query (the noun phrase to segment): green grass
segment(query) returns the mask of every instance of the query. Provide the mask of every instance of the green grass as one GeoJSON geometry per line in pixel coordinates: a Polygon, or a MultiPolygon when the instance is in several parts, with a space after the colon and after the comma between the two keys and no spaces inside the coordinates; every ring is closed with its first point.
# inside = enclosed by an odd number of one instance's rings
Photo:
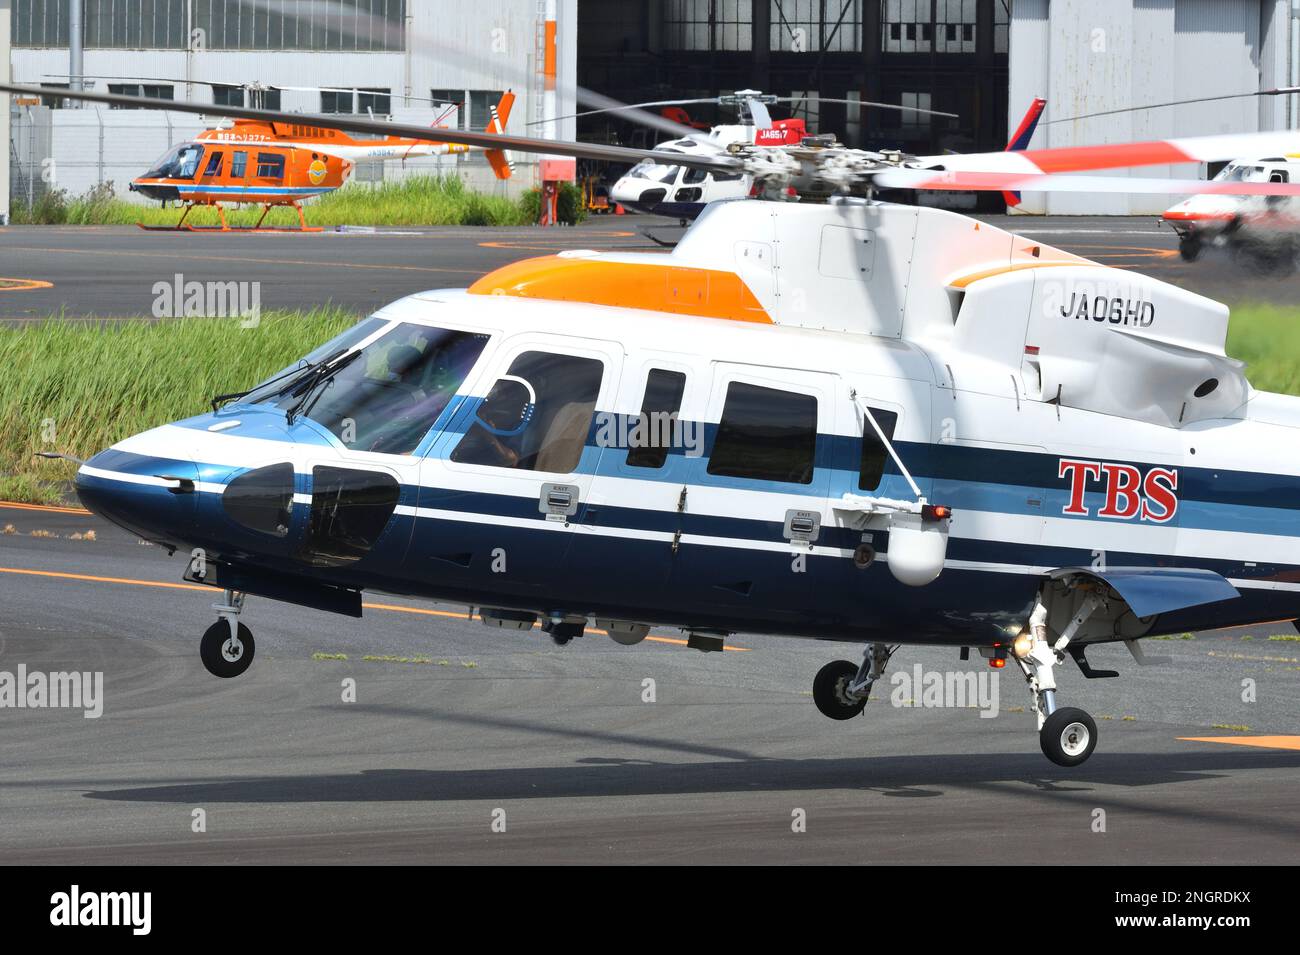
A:
{"type": "Polygon", "coordinates": [[[1225,350],[1229,355],[1248,362],[1247,375],[1252,385],[1260,390],[1300,396],[1300,308],[1282,306],[1252,304],[1233,306],[1225,350]]]}
{"type": "Polygon", "coordinates": [[[264,311],[256,328],[241,328],[241,319],[185,319],[156,323],[141,320],[99,324],[56,320],[0,328],[0,366],[12,370],[0,377],[0,499],[52,504],[62,501],[76,468],[75,464],[32,457],[38,451],[56,451],[85,458],[132,434],[206,410],[212,396],[251,387],[355,323],[357,314],[329,308],[305,312],[264,311]]]}
{"type": "MultiPolygon", "coordinates": [[[[35,451],[59,451],[84,459],[131,434],[205,410],[212,395],[247,388],[297,359],[352,324],[358,316],[339,309],[324,308],[306,312],[266,311],[257,327],[244,329],[240,319],[184,319],[157,323],[145,320],[99,324],[61,320],[0,327],[0,366],[11,370],[0,377],[0,499],[45,503],[62,502],[76,468],[72,463],[33,458],[35,451]]],[[[1227,351],[1251,363],[1247,373],[1257,388],[1300,395],[1300,309],[1253,305],[1234,309],[1227,351]]]]}
{"type": "MultiPolygon", "coordinates": [[[[343,225],[402,227],[446,225],[513,226],[536,222],[539,203],[536,189],[517,199],[474,192],[458,177],[417,176],[375,184],[354,183],[305,204],[308,225],[328,227],[343,225]]],[[[138,204],[115,198],[111,187],[101,187],[79,197],[69,197],[59,190],[46,194],[31,208],[18,204],[11,210],[14,224],[120,225],[140,223],[147,225],[175,225],[181,214],[181,208],[138,204]]],[[[577,189],[569,184],[561,198],[561,219],[579,222],[583,215],[577,189]]],[[[227,207],[227,221],[233,226],[253,226],[262,212],[259,206],[227,207]]],[[[297,213],[289,208],[276,208],[266,217],[265,225],[298,227],[297,213]]],[[[187,224],[212,226],[220,223],[216,210],[198,206],[187,216],[187,224]]]]}

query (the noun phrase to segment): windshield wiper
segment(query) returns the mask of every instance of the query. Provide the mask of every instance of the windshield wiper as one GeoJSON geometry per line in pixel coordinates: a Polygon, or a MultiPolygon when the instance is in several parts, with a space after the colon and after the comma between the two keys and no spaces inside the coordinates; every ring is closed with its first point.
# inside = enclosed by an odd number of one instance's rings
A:
{"type": "Polygon", "coordinates": [[[320,360],[289,369],[276,376],[249,389],[233,393],[217,395],[210,401],[214,414],[224,402],[242,398],[283,379],[290,379],[271,395],[275,397],[285,394],[301,376],[309,373],[337,359],[346,353],[347,348],[343,348],[320,360]]]}
{"type": "Polygon", "coordinates": [[[300,411],[305,415],[309,410],[308,401],[317,390],[337,373],[352,363],[362,354],[360,350],[355,350],[331,363],[332,359],[321,362],[314,366],[311,372],[296,380],[296,383],[281,390],[280,394],[287,393],[297,400],[285,408],[287,425],[292,425],[300,411]]]}

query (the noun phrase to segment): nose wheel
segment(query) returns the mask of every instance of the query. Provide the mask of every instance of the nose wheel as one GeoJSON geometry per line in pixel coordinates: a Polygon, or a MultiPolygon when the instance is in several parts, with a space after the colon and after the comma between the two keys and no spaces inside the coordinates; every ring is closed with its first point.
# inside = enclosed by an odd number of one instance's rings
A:
{"type": "Polygon", "coordinates": [[[245,672],[251,664],[255,651],[255,644],[251,631],[236,619],[243,608],[244,594],[227,590],[225,603],[213,605],[219,616],[219,620],[206,630],[200,641],[200,658],[208,673],[221,678],[233,678],[245,672]]]}

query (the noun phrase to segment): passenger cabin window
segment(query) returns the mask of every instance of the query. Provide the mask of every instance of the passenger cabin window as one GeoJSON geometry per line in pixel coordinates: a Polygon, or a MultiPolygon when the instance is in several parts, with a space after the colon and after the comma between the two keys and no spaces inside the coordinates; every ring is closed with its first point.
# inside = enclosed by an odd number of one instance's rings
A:
{"type": "Polygon", "coordinates": [[[511,363],[506,375],[496,381],[479,407],[470,428],[451,454],[451,460],[458,463],[567,474],[576,469],[589,435],[603,373],[603,363],[596,359],[536,351],[523,353],[511,363]]]}
{"type": "MultiPolygon", "coordinates": [[[[858,488],[864,490],[875,490],[879,487],[889,455],[885,445],[869,421],[864,419],[858,488]]],[[[887,438],[892,442],[898,416],[895,412],[874,408],[870,408],[872,414],[887,438]]]]}
{"type": "Polygon", "coordinates": [[[256,176],[260,178],[282,179],[284,175],[285,163],[285,158],[282,154],[266,153],[258,153],[257,157],[256,176]]]}
{"type": "Polygon", "coordinates": [[[207,177],[217,176],[221,173],[223,152],[217,151],[211,154],[203,175],[207,177]]]}
{"type": "Polygon", "coordinates": [[[236,179],[243,179],[246,171],[247,153],[243,151],[235,151],[232,155],[231,176],[236,179]]]}
{"type": "Polygon", "coordinates": [[[323,466],[313,468],[313,491],[308,531],[299,557],[316,566],[341,566],[356,562],[368,554],[380,538],[397,505],[400,489],[397,480],[390,475],[380,472],[323,466]]]}
{"type": "Polygon", "coordinates": [[[680,425],[678,421],[686,380],[685,373],[653,368],[648,375],[639,420],[633,422],[628,433],[629,448],[626,462],[629,467],[649,468],[653,469],[662,468],[666,462],[670,447],[677,443],[680,425]]]}
{"type": "Polygon", "coordinates": [[[712,475],[801,484],[810,484],[814,474],[817,432],[817,399],[811,396],[734,381],[729,387],[707,471],[712,475]]]}
{"type": "Polygon", "coordinates": [[[222,506],[231,520],[251,530],[277,537],[286,537],[289,530],[294,490],[295,471],[292,464],[282,463],[249,471],[230,482],[221,496],[222,506]]]}
{"type": "MultiPolygon", "coordinates": [[[[300,372],[272,379],[248,396],[249,402],[272,401],[279,407],[312,420],[329,430],[345,445],[355,450],[394,454],[411,454],[435,423],[480,357],[490,335],[407,323],[401,323],[364,347],[356,360],[336,359],[340,370],[312,382],[308,365],[300,372]]],[[[347,344],[374,330],[372,325],[357,326],[337,341],[333,353],[319,348],[308,360],[319,361],[346,352],[347,344]]]]}

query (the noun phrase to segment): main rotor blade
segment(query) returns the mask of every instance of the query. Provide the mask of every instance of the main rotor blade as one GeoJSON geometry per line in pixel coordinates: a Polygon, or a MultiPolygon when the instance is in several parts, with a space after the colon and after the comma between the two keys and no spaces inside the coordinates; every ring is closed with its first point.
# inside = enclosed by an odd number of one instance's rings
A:
{"type": "Polygon", "coordinates": [[[543,125],[548,123],[606,113],[664,106],[706,104],[718,104],[720,97],[707,98],[668,100],[612,106],[569,114],[551,119],[536,120],[525,125],[543,125]]]}
{"type": "MultiPolygon", "coordinates": [[[[916,107],[912,107],[871,101],[818,97],[815,102],[822,103],[845,104],[905,112],[917,113],[947,118],[960,119],[959,114],[916,107]]],[[[810,97],[777,97],[776,102],[785,102],[800,103],[806,100],[811,102],[810,97]]]]}
{"type": "Polygon", "coordinates": [[[1207,180],[1181,180],[1111,176],[1094,176],[1002,173],[967,171],[933,171],[900,169],[884,171],[872,177],[876,187],[947,191],[1010,191],[1060,193],[1074,192],[1189,195],[1204,194],[1252,196],[1300,196],[1300,183],[1250,182],[1207,180]]]}
{"type": "Polygon", "coordinates": [[[1128,107],[1085,114],[1042,122],[1044,126],[1094,118],[1169,107],[1265,96],[1274,96],[1300,93],[1300,87],[1285,87],[1265,90],[1260,90],[1236,94],[1230,94],[1173,101],[1128,107]]]}
{"type": "Polygon", "coordinates": [[[1032,174],[1076,172],[1132,167],[1223,161],[1248,156],[1283,155],[1300,152],[1300,131],[1287,131],[1244,133],[1101,145],[920,157],[911,164],[915,167],[949,170],[1032,174]]]}
{"type": "Polygon", "coordinates": [[[710,170],[742,171],[745,163],[730,156],[698,156],[683,153],[445,129],[376,120],[349,114],[323,116],[211,104],[205,104],[35,86],[0,84],[0,92],[33,96],[53,96],[117,106],[300,125],[406,138],[439,143],[456,143],[488,149],[508,150],[543,155],[555,155],[623,163],[634,163],[647,158],[666,164],[710,170]]]}

